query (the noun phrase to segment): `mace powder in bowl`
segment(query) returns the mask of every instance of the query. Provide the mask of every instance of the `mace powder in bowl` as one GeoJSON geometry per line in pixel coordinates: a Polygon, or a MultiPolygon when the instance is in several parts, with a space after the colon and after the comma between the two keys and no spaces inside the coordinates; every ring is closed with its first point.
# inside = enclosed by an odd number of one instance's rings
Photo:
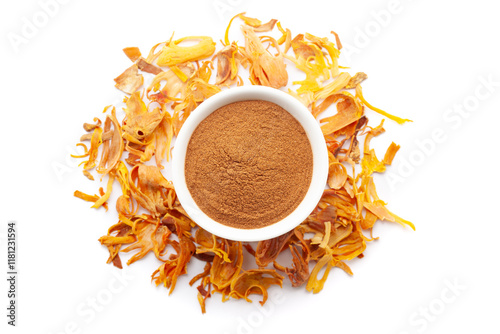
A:
{"type": "Polygon", "coordinates": [[[310,186],[313,169],[313,155],[310,142],[304,129],[298,121],[283,108],[274,103],[262,100],[251,100],[231,103],[216,110],[209,115],[196,127],[188,143],[185,161],[185,178],[187,187],[196,204],[207,216],[220,223],[234,228],[247,229],[261,228],[280,221],[294,211],[304,198],[310,186]]]}

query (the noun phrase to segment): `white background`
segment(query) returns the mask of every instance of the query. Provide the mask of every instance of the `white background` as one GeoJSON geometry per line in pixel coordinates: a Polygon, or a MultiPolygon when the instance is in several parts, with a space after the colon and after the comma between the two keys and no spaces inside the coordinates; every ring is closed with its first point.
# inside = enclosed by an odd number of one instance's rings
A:
{"type": "MultiPolygon", "coordinates": [[[[350,1],[273,1],[227,0],[181,1],[70,1],[60,5],[51,18],[16,49],[7,36],[22,35],[22,27],[43,9],[36,0],[4,1],[0,5],[2,81],[1,144],[1,269],[6,267],[6,222],[17,221],[19,250],[18,327],[6,326],[6,270],[2,269],[0,295],[2,333],[63,333],[103,333],[162,332],[234,333],[321,332],[354,333],[499,333],[498,319],[500,295],[497,240],[499,229],[498,125],[500,120],[500,61],[498,5],[489,0],[459,1],[401,0],[389,16],[376,14],[393,9],[390,0],[350,1]],[[96,241],[117,220],[112,211],[90,210],[90,204],[72,197],[75,189],[94,194],[100,184],[88,181],[68,156],[83,131],[80,124],[100,115],[103,107],[122,98],[112,80],[131,64],[120,49],[137,45],[145,54],[153,44],[168,39],[175,29],[176,37],[205,34],[221,40],[229,17],[243,11],[264,21],[276,17],[295,34],[307,32],[326,37],[335,29],[347,49],[341,63],[370,76],[363,86],[366,98],[373,104],[415,122],[401,126],[386,120],[386,134],[372,141],[380,157],[392,140],[403,146],[389,171],[393,177],[377,176],[378,191],[391,210],[415,223],[416,232],[392,223],[378,223],[373,231],[380,239],[368,245],[364,258],[350,262],[354,277],[334,268],[321,294],[313,295],[300,288],[271,289],[279,298],[270,301],[262,314],[257,305],[235,300],[222,303],[218,294],[207,302],[207,314],[201,315],[194,288],[186,283],[201,267],[193,263],[188,276],[180,278],[173,295],[149,282],[151,273],[160,265],[152,255],[124,269],[125,275],[118,281],[119,270],[105,263],[108,251],[96,241]],[[443,134],[440,143],[428,144],[435,131],[443,134]],[[97,297],[103,302],[93,312],[89,302],[97,297]],[[491,80],[495,85],[485,85],[483,81],[491,80]],[[455,111],[466,110],[462,117],[455,111]]],[[[381,119],[368,110],[372,122],[381,119]]],[[[231,38],[241,38],[234,28],[231,38]]]]}

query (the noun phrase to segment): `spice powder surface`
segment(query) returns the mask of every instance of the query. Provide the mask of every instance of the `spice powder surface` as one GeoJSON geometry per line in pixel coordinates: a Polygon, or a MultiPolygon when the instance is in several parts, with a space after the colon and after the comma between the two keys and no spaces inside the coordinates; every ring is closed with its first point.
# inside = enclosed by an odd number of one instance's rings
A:
{"type": "Polygon", "coordinates": [[[261,228],[277,222],[289,215],[301,202],[308,190],[312,178],[313,158],[311,146],[304,129],[298,121],[283,108],[271,102],[260,100],[251,100],[232,103],[219,108],[203,120],[194,131],[188,144],[185,163],[185,176],[188,189],[199,208],[210,217],[219,223],[236,228],[247,229],[261,228]]]}

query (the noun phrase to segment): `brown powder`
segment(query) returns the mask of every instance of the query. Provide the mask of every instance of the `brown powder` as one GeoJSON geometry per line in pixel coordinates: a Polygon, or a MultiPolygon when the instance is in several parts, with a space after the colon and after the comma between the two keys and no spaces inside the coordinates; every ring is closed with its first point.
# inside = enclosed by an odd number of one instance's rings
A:
{"type": "Polygon", "coordinates": [[[194,131],[188,144],[185,163],[185,174],[187,186],[194,200],[201,210],[217,222],[233,227],[245,229],[261,228],[279,221],[289,215],[302,201],[309,187],[312,178],[313,160],[311,145],[303,128],[297,120],[283,108],[271,102],[259,100],[251,100],[232,103],[222,107],[212,113],[202,121],[194,131]]]}

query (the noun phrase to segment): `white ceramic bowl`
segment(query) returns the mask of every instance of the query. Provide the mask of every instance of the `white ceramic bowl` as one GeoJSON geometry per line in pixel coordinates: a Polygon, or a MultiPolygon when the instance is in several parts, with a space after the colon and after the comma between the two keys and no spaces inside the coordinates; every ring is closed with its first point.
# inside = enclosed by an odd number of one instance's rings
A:
{"type": "Polygon", "coordinates": [[[211,97],[198,106],[188,118],[181,129],[175,143],[172,162],[173,182],[178,197],[183,207],[190,217],[201,227],[217,236],[232,240],[243,241],[256,241],[274,238],[291,230],[304,221],[316,206],[320,199],[325,188],[328,172],[328,155],[325,141],[318,123],[307,108],[300,102],[290,95],[277,89],[261,86],[242,86],[225,90],[211,97]],[[313,173],[310,186],[303,200],[294,211],[282,220],[270,225],[261,228],[251,229],[239,229],[218,223],[204,213],[197,205],[191,196],[186,184],[185,175],[185,160],[187,147],[192,134],[201,121],[214,111],[223,106],[231,103],[246,100],[263,100],[275,103],[286,110],[297,119],[304,129],[312,146],[313,160],[313,173]]]}

